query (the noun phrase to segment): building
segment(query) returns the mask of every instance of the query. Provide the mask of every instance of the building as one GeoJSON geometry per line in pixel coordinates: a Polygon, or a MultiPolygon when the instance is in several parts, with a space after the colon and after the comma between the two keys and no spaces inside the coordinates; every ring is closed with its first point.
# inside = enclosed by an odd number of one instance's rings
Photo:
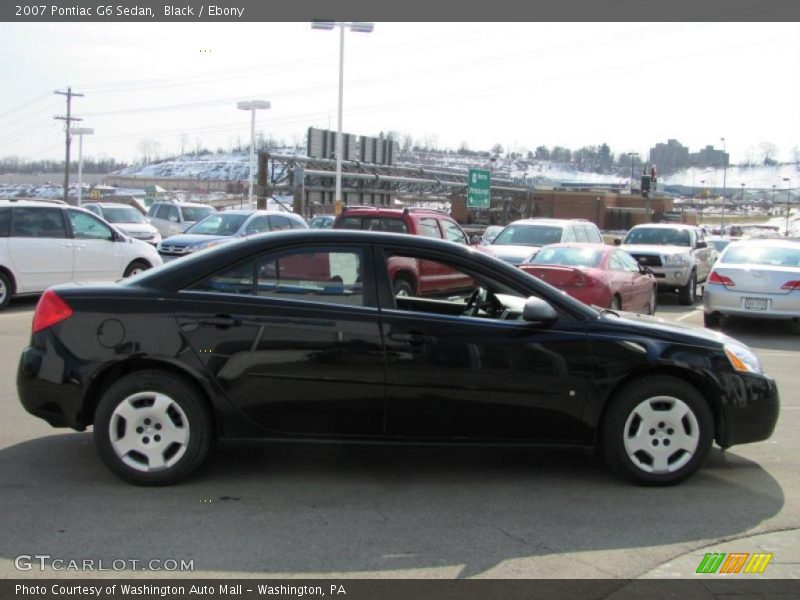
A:
{"type": "Polygon", "coordinates": [[[659,143],[649,151],[649,159],[650,163],[657,165],[658,170],[664,173],[678,171],[689,166],[690,162],[689,155],[689,149],[681,144],[675,139],[669,139],[666,144],[659,143]]]}
{"type": "Polygon", "coordinates": [[[696,153],[691,153],[689,156],[689,162],[699,168],[714,167],[721,167],[728,166],[729,162],[729,155],[724,151],[715,149],[712,145],[708,145],[703,149],[696,153]]]}

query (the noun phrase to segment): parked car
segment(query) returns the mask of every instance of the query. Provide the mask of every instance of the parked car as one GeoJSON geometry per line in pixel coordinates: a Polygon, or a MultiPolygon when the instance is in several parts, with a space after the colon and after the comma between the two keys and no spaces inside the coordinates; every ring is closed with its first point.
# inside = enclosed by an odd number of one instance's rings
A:
{"type": "Polygon", "coordinates": [[[212,206],[196,203],[169,201],[156,201],[150,207],[147,214],[147,219],[159,232],[163,239],[182,233],[192,225],[216,211],[212,206]]]}
{"type": "Polygon", "coordinates": [[[573,220],[538,218],[516,220],[504,228],[491,244],[482,248],[486,252],[513,265],[518,265],[524,262],[529,262],[536,254],[542,246],[559,243],[603,243],[602,235],[596,225],[589,221],[578,219],[573,220]]]}
{"type": "Polygon", "coordinates": [[[628,254],[611,246],[600,244],[556,244],[543,247],[529,263],[520,264],[519,268],[587,304],[618,310],[655,314],[657,303],[657,283],[650,269],[641,265],[628,254]]]}
{"type": "Polygon", "coordinates": [[[652,269],[658,281],[659,290],[677,291],[679,303],[683,305],[693,305],[696,300],[696,292],[697,284],[705,281],[717,257],[716,251],[707,244],[703,231],[699,227],[674,223],[636,225],[632,228],[621,242],[621,249],[626,251],[642,264],[652,269]]]}
{"type": "Polygon", "coordinates": [[[332,228],[335,219],[335,215],[317,215],[312,218],[308,223],[310,228],[319,229],[327,229],[332,228]]]}
{"type": "Polygon", "coordinates": [[[158,244],[158,251],[164,262],[170,261],[192,253],[251,235],[273,231],[289,229],[307,229],[309,225],[299,216],[291,213],[256,210],[230,210],[211,214],[187,229],[185,233],[170,237],[158,244]]]}
{"type": "Polygon", "coordinates": [[[504,228],[504,226],[492,225],[486,228],[483,233],[481,237],[481,245],[488,245],[492,243],[497,236],[504,228]]]}
{"type": "Polygon", "coordinates": [[[709,246],[713,247],[718,256],[722,253],[722,252],[732,240],[730,238],[722,236],[715,236],[706,236],[706,241],[709,246]]]}
{"type": "MultiPolygon", "coordinates": [[[[333,225],[333,229],[352,229],[400,233],[447,240],[464,245],[469,244],[468,237],[455,220],[438,210],[409,208],[395,209],[357,206],[347,207],[337,217],[333,225]]],[[[405,296],[444,296],[474,287],[472,279],[454,272],[442,264],[408,258],[402,260],[393,258],[390,262],[390,273],[392,285],[396,295],[405,296]]]]}
{"type": "Polygon", "coordinates": [[[161,241],[161,234],[154,226],[146,221],[144,215],[134,207],[118,203],[106,203],[95,202],[82,204],[82,208],[90,211],[113,225],[127,236],[155,245],[161,241]]]}
{"type": "Polygon", "coordinates": [[[209,250],[118,283],[50,288],[36,307],[30,344],[22,353],[17,376],[18,395],[25,409],[54,426],[82,430],[92,425],[99,455],[114,473],[138,485],[168,484],[186,478],[204,462],[215,438],[301,439],[318,441],[555,444],[598,449],[615,471],[639,483],[665,485],[686,479],[702,465],[714,440],[722,447],[768,439],[777,423],[779,400],[775,381],[763,373],[757,357],[743,344],[718,332],[682,327],[649,317],[595,310],[514,267],[464,246],[418,236],[339,230],[303,230],[260,235],[209,250]],[[445,300],[394,296],[388,262],[394,257],[438,262],[475,280],[473,291],[445,300]]]}
{"type": "Polygon", "coordinates": [[[706,327],[718,328],[724,316],[777,319],[791,319],[800,320],[800,242],[772,239],[765,239],[731,243],[717,261],[708,279],[704,295],[704,322],[706,327]]]}
{"type": "Polygon", "coordinates": [[[163,263],[154,247],[144,242],[127,237],[88,211],[64,204],[30,201],[0,200],[0,310],[6,307],[12,296],[40,293],[52,285],[71,282],[110,281],[129,276],[163,263]]]}

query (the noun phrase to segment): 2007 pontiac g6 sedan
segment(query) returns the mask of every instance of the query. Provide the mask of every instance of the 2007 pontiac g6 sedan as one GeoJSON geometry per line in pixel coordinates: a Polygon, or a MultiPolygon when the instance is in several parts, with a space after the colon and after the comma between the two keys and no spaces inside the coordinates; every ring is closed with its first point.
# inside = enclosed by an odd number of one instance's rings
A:
{"type": "Polygon", "coordinates": [[[202,252],[115,284],[57,286],[44,293],[35,311],[30,346],[23,351],[18,372],[18,392],[25,409],[56,427],[93,428],[98,453],[111,470],[133,484],[168,484],[186,478],[204,462],[214,439],[240,438],[431,443],[530,443],[597,448],[617,473],[643,484],[673,484],[698,471],[715,440],[722,447],[768,439],[776,425],[779,403],[775,381],[763,373],[757,357],[742,343],[713,331],[678,327],[650,317],[591,308],[518,269],[465,246],[424,237],[357,231],[307,231],[268,233],[202,252]],[[422,261],[440,264],[442,276],[472,282],[465,290],[438,297],[393,294],[389,273],[413,275],[422,261]]]}

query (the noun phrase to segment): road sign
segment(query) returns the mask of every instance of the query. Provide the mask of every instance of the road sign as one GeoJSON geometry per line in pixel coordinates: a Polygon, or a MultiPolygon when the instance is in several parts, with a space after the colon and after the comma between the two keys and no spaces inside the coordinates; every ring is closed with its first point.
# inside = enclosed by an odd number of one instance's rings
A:
{"type": "Polygon", "coordinates": [[[477,209],[480,208],[488,209],[490,205],[490,194],[491,176],[490,171],[481,169],[470,169],[468,175],[467,198],[467,208],[477,209]]]}

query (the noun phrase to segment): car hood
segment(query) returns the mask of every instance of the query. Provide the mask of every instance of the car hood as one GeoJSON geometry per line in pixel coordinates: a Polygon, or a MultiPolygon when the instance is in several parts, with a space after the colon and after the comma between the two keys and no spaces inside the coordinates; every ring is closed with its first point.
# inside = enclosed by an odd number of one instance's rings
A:
{"type": "Polygon", "coordinates": [[[481,248],[487,253],[500,259],[513,264],[518,264],[529,257],[538,253],[541,247],[535,246],[513,245],[498,245],[492,244],[481,248]]]}
{"type": "Polygon", "coordinates": [[[113,223],[114,226],[125,234],[134,236],[137,235],[146,235],[144,234],[152,235],[157,232],[156,228],[146,223],[113,223]]]}
{"type": "Polygon", "coordinates": [[[726,344],[732,344],[747,347],[746,344],[720,332],[704,328],[699,328],[660,318],[636,313],[618,311],[619,317],[609,313],[604,313],[601,318],[606,319],[609,324],[617,323],[626,328],[640,330],[643,335],[651,336],[655,334],[668,339],[705,347],[711,346],[716,347],[726,344]]]}
{"type": "Polygon", "coordinates": [[[665,245],[630,244],[625,244],[619,247],[619,248],[629,253],[642,254],[649,254],[658,255],[691,253],[691,248],[687,246],[665,245]]]}
{"type": "Polygon", "coordinates": [[[162,242],[162,246],[165,247],[170,246],[178,248],[183,248],[191,246],[198,245],[213,241],[226,240],[231,239],[231,236],[199,235],[201,234],[180,234],[167,238],[162,242]]]}

